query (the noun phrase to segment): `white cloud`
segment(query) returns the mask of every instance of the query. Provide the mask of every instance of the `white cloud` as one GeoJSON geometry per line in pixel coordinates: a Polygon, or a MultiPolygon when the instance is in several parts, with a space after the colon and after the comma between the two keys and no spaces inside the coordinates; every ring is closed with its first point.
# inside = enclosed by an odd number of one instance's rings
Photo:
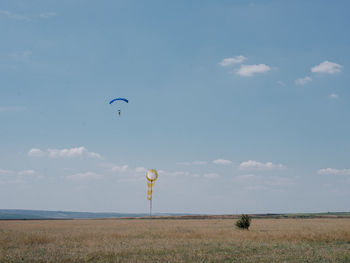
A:
{"type": "Polygon", "coordinates": [[[54,12],[44,12],[46,13],[42,13],[38,16],[41,18],[47,19],[53,17],[57,16],[58,15],[54,12]]]}
{"type": "Polygon", "coordinates": [[[147,172],[147,169],[143,167],[139,167],[135,168],[135,171],[139,173],[143,173],[147,172]]]}
{"type": "Polygon", "coordinates": [[[16,14],[6,10],[0,10],[0,15],[3,15],[8,17],[9,18],[22,21],[30,21],[30,19],[29,18],[25,16],[20,14],[16,14]]]}
{"type": "Polygon", "coordinates": [[[14,112],[21,111],[25,109],[24,107],[16,106],[4,106],[0,107],[0,112],[14,112]]]}
{"type": "Polygon", "coordinates": [[[48,151],[49,157],[53,158],[64,157],[69,158],[80,157],[85,156],[93,158],[100,158],[102,157],[98,154],[93,152],[89,152],[86,148],[82,146],[83,147],[79,147],[67,149],[48,149],[48,151]]]}
{"type": "Polygon", "coordinates": [[[263,64],[259,64],[257,65],[241,65],[240,69],[237,70],[236,73],[237,74],[241,76],[248,77],[252,76],[257,73],[264,73],[269,71],[272,69],[267,65],[263,64]]]}
{"type": "MultiPolygon", "coordinates": [[[[13,13],[7,10],[0,10],[0,15],[1,15],[5,16],[11,19],[22,21],[27,21],[25,22],[31,21],[31,18],[28,16],[27,16],[20,14],[13,13]]],[[[38,15],[35,15],[35,17],[38,17],[44,19],[48,19],[56,16],[58,15],[54,12],[44,12],[38,15]]]]}
{"type": "Polygon", "coordinates": [[[222,159],[217,159],[213,161],[214,164],[227,165],[231,164],[232,162],[233,161],[222,159]]]}
{"type": "Polygon", "coordinates": [[[278,84],[283,87],[284,87],[288,86],[282,81],[277,81],[277,85],[278,84]]]}
{"type": "Polygon", "coordinates": [[[239,56],[238,56],[231,58],[233,57],[223,59],[220,63],[219,61],[219,65],[223,67],[229,66],[234,64],[238,64],[243,62],[247,60],[247,58],[241,55],[239,56]]]}
{"type": "Polygon", "coordinates": [[[32,175],[36,173],[34,170],[21,170],[23,171],[19,171],[18,174],[21,175],[32,175]]]}
{"type": "Polygon", "coordinates": [[[102,158],[100,154],[93,152],[86,152],[88,157],[93,158],[100,158],[98,159],[102,158]]]}
{"type": "Polygon", "coordinates": [[[207,178],[211,179],[219,177],[220,175],[216,173],[207,173],[203,175],[206,179],[207,178]]]}
{"type": "Polygon", "coordinates": [[[13,178],[6,180],[4,180],[0,181],[0,186],[1,184],[4,185],[12,185],[10,184],[16,185],[20,185],[24,186],[26,184],[25,180],[22,179],[24,178],[18,177],[17,178],[13,178]]]}
{"type": "Polygon", "coordinates": [[[184,165],[188,166],[193,165],[204,165],[208,163],[204,161],[193,161],[191,162],[178,162],[177,165],[184,165]]]}
{"type": "Polygon", "coordinates": [[[331,99],[338,99],[339,97],[339,95],[334,93],[332,95],[331,93],[328,97],[331,99]]]}
{"type": "Polygon", "coordinates": [[[262,163],[257,161],[249,160],[250,161],[242,162],[239,167],[242,170],[266,170],[281,169],[286,167],[281,164],[274,164],[271,162],[262,163]]]}
{"type": "Polygon", "coordinates": [[[305,76],[307,77],[297,79],[295,80],[295,84],[300,85],[304,85],[313,80],[312,79],[312,78],[308,76],[305,76]]]}
{"type": "Polygon", "coordinates": [[[99,174],[97,174],[93,172],[87,172],[83,173],[79,173],[68,176],[67,177],[68,179],[73,180],[94,180],[103,178],[103,176],[99,174]]]}
{"type": "Polygon", "coordinates": [[[67,158],[84,157],[97,158],[101,158],[101,155],[97,153],[93,152],[89,152],[85,147],[81,146],[81,147],[72,148],[68,149],[49,149],[45,152],[39,149],[35,149],[35,148],[31,149],[28,153],[29,156],[35,157],[39,157],[47,155],[51,158],[67,158]]]}
{"type": "Polygon", "coordinates": [[[323,175],[350,175],[350,169],[341,169],[327,168],[323,168],[325,169],[321,169],[316,173],[323,175]]]}
{"type": "Polygon", "coordinates": [[[28,50],[24,50],[26,51],[20,51],[14,52],[8,55],[12,58],[12,59],[22,61],[28,60],[32,55],[32,51],[28,50]]]}
{"type": "Polygon", "coordinates": [[[116,165],[114,166],[110,169],[114,172],[123,172],[127,171],[128,167],[128,165],[126,165],[120,166],[116,165]]]}
{"type": "Polygon", "coordinates": [[[316,73],[320,73],[333,74],[340,73],[342,70],[343,66],[339,64],[333,62],[325,61],[318,65],[311,68],[311,72],[316,73]]]}
{"type": "Polygon", "coordinates": [[[10,170],[0,169],[0,175],[6,175],[11,174],[14,172],[10,170]]]}
{"type": "Polygon", "coordinates": [[[42,150],[35,148],[33,148],[29,150],[28,155],[28,156],[35,157],[40,157],[45,155],[45,152],[41,151],[42,150]]]}
{"type": "Polygon", "coordinates": [[[189,176],[191,175],[191,173],[187,171],[180,171],[170,172],[162,170],[159,170],[158,173],[159,175],[164,176],[174,177],[189,176]]]}

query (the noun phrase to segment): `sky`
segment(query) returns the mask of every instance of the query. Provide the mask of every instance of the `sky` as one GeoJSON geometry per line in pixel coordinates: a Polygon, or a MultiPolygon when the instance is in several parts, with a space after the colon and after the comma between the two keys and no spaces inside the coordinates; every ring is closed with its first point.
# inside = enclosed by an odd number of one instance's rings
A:
{"type": "Polygon", "coordinates": [[[349,1],[282,1],[278,0],[250,1],[229,1],[181,0],[177,1],[75,0],[3,0],[0,8],[0,209],[23,209],[139,213],[147,212],[149,207],[145,174],[148,169],[157,169],[159,176],[153,192],[153,211],[164,213],[200,213],[219,214],[321,212],[350,211],[350,91],[348,70],[350,66],[349,1]],[[118,97],[128,98],[129,103],[118,102],[110,105],[108,101],[118,97]]]}

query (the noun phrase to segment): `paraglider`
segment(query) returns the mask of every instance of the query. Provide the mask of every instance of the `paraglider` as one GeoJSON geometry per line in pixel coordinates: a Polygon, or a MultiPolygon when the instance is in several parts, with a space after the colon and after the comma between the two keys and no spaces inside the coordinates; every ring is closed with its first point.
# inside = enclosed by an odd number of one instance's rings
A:
{"type": "MultiPolygon", "coordinates": [[[[124,98],[114,98],[116,99],[112,99],[109,103],[110,105],[114,103],[119,103],[116,105],[121,106],[119,105],[121,102],[125,102],[128,103],[129,102],[128,99],[124,98]]],[[[119,108],[118,110],[118,116],[122,115],[121,114],[121,110],[119,108]]]]}

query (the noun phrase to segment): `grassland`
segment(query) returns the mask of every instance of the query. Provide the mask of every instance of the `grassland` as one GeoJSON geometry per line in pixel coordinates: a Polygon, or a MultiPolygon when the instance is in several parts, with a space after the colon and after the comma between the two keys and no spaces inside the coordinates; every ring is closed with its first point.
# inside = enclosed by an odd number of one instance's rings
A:
{"type": "Polygon", "coordinates": [[[120,262],[270,262],[350,262],[350,218],[340,218],[334,219],[328,218],[318,218],[314,219],[253,219],[251,229],[247,231],[234,229],[234,219],[209,219],[165,220],[159,219],[150,221],[141,219],[127,220],[120,219],[96,220],[54,220],[0,221],[0,262],[120,262]]]}

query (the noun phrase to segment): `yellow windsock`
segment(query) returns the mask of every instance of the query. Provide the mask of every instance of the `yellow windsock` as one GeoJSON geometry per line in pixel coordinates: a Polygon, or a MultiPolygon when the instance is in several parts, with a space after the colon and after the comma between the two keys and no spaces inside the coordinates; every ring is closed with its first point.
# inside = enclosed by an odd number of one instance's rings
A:
{"type": "Polygon", "coordinates": [[[147,171],[146,175],[146,179],[150,182],[152,183],[157,180],[158,176],[158,174],[156,170],[154,169],[149,169],[151,170],[147,171]]]}
{"type": "Polygon", "coordinates": [[[156,170],[154,169],[149,169],[146,174],[147,184],[148,189],[147,190],[147,198],[148,200],[152,200],[152,196],[154,184],[158,177],[158,174],[156,170]]]}

